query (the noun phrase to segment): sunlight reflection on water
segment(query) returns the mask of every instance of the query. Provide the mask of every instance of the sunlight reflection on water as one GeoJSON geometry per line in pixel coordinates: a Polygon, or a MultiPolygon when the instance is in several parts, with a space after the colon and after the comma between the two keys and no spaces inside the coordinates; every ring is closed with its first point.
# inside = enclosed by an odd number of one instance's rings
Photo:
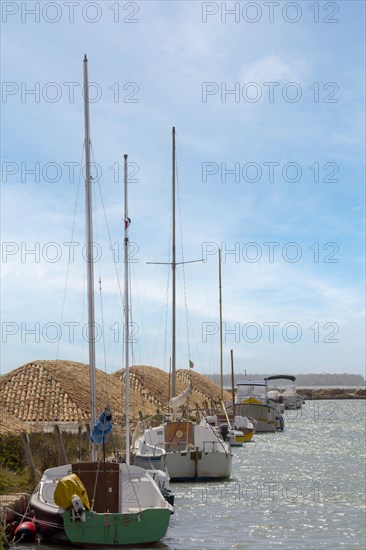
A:
{"type": "MultiPolygon", "coordinates": [[[[256,435],[253,441],[241,448],[233,448],[233,470],[230,481],[192,484],[173,484],[176,496],[176,510],[164,541],[152,547],[157,550],[208,550],[231,549],[239,550],[276,548],[287,549],[340,549],[349,550],[365,548],[365,484],[364,480],[365,448],[365,400],[342,400],[331,402],[307,402],[301,412],[289,411],[285,416],[286,428],[282,433],[256,435]]],[[[24,545],[19,550],[40,550],[40,546],[24,545]]],[[[55,550],[55,546],[41,545],[42,550],[55,550]]]]}

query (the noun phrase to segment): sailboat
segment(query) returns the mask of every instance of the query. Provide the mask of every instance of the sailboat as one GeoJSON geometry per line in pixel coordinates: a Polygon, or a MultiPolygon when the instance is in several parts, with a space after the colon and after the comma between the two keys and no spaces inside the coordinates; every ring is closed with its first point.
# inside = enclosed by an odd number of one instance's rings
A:
{"type": "MultiPolygon", "coordinates": [[[[147,470],[129,464],[129,403],[127,335],[125,333],[126,389],[126,459],[124,463],[113,463],[98,460],[95,441],[99,441],[104,445],[107,433],[111,426],[111,412],[107,406],[100,416],[98,425],[96,421],[96,393],[94,320],[93,279],[93,250],[92,201],[90,167],[90,140],[88,84],[88,60],[84,56],[84,107],[85,129],[87,251],[88,317],[90,332],[89,343],[91,424],[97,427],[93,431],[92,458],[91,462],[68,464],[48,469],[44,472],[40,482],[30,501],[37,530],[46,542],[55,543],[67,543],[79,546],[111,546],[118,547],[145,544],[152,544],[160,540],[165,536],[173,508],[164,498],[158,486],[147,470]]],[[[125,189],[127,184],[127,154],[124,158],[125,189]]],[[[129,245],[126,236],[128,217],[125,213],[125,249],[129,245]]],[[[125,317],[127,314],[127,299],[125,295],[125,317]]],[[[128,320],[124,326],[128,332],[128,320]]],[[[127,198],[125,193],[125,212],[127,198]]]]}
{"type": "Polygon", "coordinates": [[[247,416],[237,415],[235,405],[235,391],[234,386],[235,382],[234,371],[234,365],[233,350],[231,350],[231,373],[232,387],[231,385],[232,396],[231,411],[228,410],[228,414],[231,420],[231,424],[233,429],[241,431],[244,437],[243,442],[247,442],[251,441],[253,436],[255,432],[256,420],[253,418],[248,418],[247,416]]]}
{"type": "Polygon", "coordinates": [[[222,290],[221,249],[219,249],[218,259],[219,265],[219,319],[220,349],[220,378],[221,400],[221,411],[208,411],[201,423],[207,423],[219,430],[224,436],[224,438],[229,440],[231,447],[241,447],[245,441],[250,441],[254,433],[254,427],[252,423],[247,417],[239,416],[235,415],[234,386],[234,377],[233,350],[231,350],[231,364],[233,407],[231,412],[228,411],[223,400],[223,347],[222,328],[223,324],[222,317],[222,290]]]}
{"type": "Polygon", "coordinates": [[[172,481],[196,481],[222,479],[228,478],[231,474],[232,464],[232,455],[229,443],[223,440],[222,436],[208,424],[197,424],[182,416],[178,417],[177,413],[180,407],[186,403],[193,389],[189,386],[181,395],[176,396],[176,268],[178,264],[176,260],[175,225],[175,213],[176,139],[175,126],[172,130],[172,285],[172,397],[168,405],[172,411],[171,419],[157,425],[154,417],[143,421],[136,429],[132,449],[135,464],[147,467],[153,462],[159,469],[166,466],[170,477],[172,481]]]}

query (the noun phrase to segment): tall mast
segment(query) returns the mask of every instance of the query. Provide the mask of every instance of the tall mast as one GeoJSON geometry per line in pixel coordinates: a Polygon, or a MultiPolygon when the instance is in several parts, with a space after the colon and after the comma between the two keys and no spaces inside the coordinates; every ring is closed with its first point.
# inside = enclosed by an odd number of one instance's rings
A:
{"type": "Polygon", "coordinates": [[[130,445],[129,422],[129,277],[128,254],[129,243],[128,230],[130,223],[128,216],[128,174],[127,170],[128,166],[127,160],[129,155],[125,154],[124,157],[124,327],[125,375],[125,416],[126,438],[126,463],[130,464],[130,445]]]}
{"type": "Polygon", "coordinates": [[[233,354],[233,350],[231,350],[231,370],[232,388],[232,400],[233,405],[232,407],[233,409],[234,421],[235,419],[236,410],[235,405],[235,396],[234,383],[235,385],[234,378],[234,367],[233,354]]]}
{"type": "Polygon", "coordinates": [[[171,368],[172,390],[171,397],[176,397],[176,269],[177,265],[180,265],[188,263],[203,262],[203,259],[178,262],[176,260],[176,179],[176,138],[175,127],[172,127],[172,262],[146,262],[150,264],[171,265],[172,269],[172,345],[171,368]]]}
{"type": "MultiPolygon", "coordinates": [[[[96,421],[96,370],[95,347],[95,328],[94,305],[94,264],[93,241],[92,201],[91,175],[90,172],[90,134],[89,111],[88,65],[87,57],[85,54],[83,67],[84,69],[84,110],[85,132],[85,153],[86,173],[85,188],[86,232],[87,282],[88,312],[88,321],[89,357],[90,379],[90,398],[91,426],[93,427],[96,421]]],[[[95,444],[92,442],[92,460],[96,461],[96,451],[95,444]]]]}
{"type": "Polygon", "coordinates": [[[223,401],[223,358],[222,325],[222,293],[221,270],[221,249],[219,249],[219,312],[220,318],[219,322],[220,348],[220,377],[221,397],[221,401],[223,401]]]}
{"type": "Polygon", "coordinates": [[[175,141],[175,126],[172,129],[172,397],[176,397],[176,249],[175,236],[176,231],[175,222],[175,180],[176,170],[175,166],[176,160],[176,154],[175,150],[176,146],[175,141]]]}

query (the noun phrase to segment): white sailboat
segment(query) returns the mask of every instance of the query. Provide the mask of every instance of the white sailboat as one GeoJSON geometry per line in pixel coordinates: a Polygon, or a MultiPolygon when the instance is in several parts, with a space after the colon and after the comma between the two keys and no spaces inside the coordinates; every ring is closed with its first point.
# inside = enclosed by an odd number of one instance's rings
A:
{"type": "Polygon", "coordinates": [[[181,396],[176,396],[176,266],[177,268],[175,241],[175,179],[176,171],[175,164],[176,160],[175,149],[175,127],[172,131],[172,275],[172,398],[169,404],[173,412],[173,420],[168,420],[152,427],[155,419],[151,418],[137,426],[133,443],[133,449],[134,463],[146,467],[153,462],[160,468],[166,466],[172,481],[191,481],[221,479],[231,476],[232,456],[229,443],[224,441],[220,434],[214,430],[209,424],[197,424],[186,418],[181,417],[177,420],[177,411],[190,395],[191,391],[189,386],[181,396]]]}
{"type": "MultiPolygon", "coordinates": [[[[152,544],[162,539],[165,535],[169,524],[172,508],[165,500],[157,484],[146,470],[129,464],[128,422],[129,416],[129,389],[127,375],[126,380],[126,428],[127,438],[125,463],[110,463],[98,460],[95,443],[93,449],[91,462],[68,464],[46,470],[30,502],[34,515],[34,521],[39,532],[45,541],[53,543],[68,543],[79,546],[112,546],[117,547],[145,544],[152,544]],[[60,495],[63,482],[69,487],[70,497],[66,504],[60,505],[60,495]]],[[[96,394],[94,316],[94,298],[92,202],[90,167],[90,142],[87,56],[84,60],[84,89],[86,188],[87,264],[89,339],[90,387],[91,419],[93,426],[96,420],[96,394]]],[[[101,441],[105,440],[106,421],[108,409],[101,416],[101,441]]],[[[125,185],[127,181],[127,155],[125,155],[125,185]]],[[[128,368],[128,351],[125,351],[126,370],[128,368]]],[[[128,331],[128,321],[125,325],[128,331]]]]}
{"type": "Polygon", "coordinates": [[[224,439],[230,442],[231,447],[241,447],[245,441],[250,441],[254,433],[254,427],[247,417],[235,415],[234,386],[233,350],[231,350],[232,391],[233,401],[230,405],[233,411],[228,411],[223,400],[223,344],[222,329],[223,325],[222,304],[222,272],[221,249],[219,249],[218,259],[219,267],[219,334],[220,346],[219,350],[220,364],[220,378],[221,400],[221,411],[207,411],[205,417],[202,419],[201,424],[208,424],[212,426],[221,433],[224,439]]]}

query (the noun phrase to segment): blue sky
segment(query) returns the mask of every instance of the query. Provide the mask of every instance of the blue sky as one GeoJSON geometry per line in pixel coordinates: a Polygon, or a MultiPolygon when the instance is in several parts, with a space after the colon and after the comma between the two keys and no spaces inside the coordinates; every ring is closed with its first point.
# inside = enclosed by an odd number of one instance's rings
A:
{"type": "MultiPolygon", "coordinates": [[[[122,342],[116,331],[122,327],[122,308],[115,271],[122,277],[123,202],[122,159],[127,152],[133,173],[129,187],[130,239],[135,244],[131,274],[133,320],[136,331],[132,362],[169,369],[170,341],[170,284],[169,267],[149,265],[148,261],[169,262],[171,217],[171,127],[177,128],[177,159],[179,188],[178,249],[180,256],[182,235],[185,261],[204,257],[206,261],[178,269],[177,368],[187,368],[189,356],[200,373],[219,372],[218,246],[222,248],[224,344],[224,370],[229,373],[230,349],[234,350],[236,370],[261,373],[347,372],[364,374],[364,150],[365,39],[363,2],[205,2],[106,2],[2,2],[2,267],[2,374],[34,359],[67,359],[87,362],[87,345],[82,331],[86,321],[83,245],[83,182],[76,200],[83,143],[82,58],[87,52],[92,89],[97,95],[91,106],[91,135],[114,254],[113,260],[97,181],[94,185],[95,237],[101,256],[95,267],[96,280],[101,276],[105,343],[98,341],[96,366],[110,373],[122,367],[122,342]],[[75,261],[66,269],[75,210],[75,261]]],[[[97,323],[102,325],[99,292],[96,311],[97,323]]]]}

